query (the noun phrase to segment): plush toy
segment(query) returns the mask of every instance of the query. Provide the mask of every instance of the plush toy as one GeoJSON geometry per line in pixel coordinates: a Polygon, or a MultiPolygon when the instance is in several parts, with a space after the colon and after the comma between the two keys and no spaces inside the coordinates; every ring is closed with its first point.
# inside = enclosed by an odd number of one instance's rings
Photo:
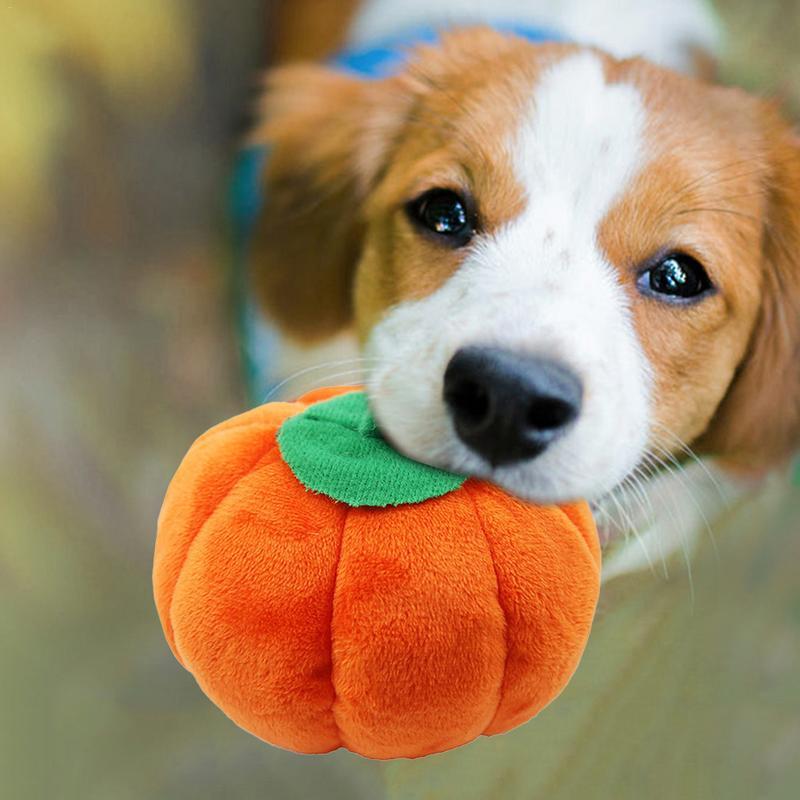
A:
{"type": "Polygon", "coordinates": [[[302,753],[322,753],[342,747],[372,758],[416,757],[459,746],[479,736],[505,732],[531,718],[559,694],[575,670],[589,634],[599,590],[599,545],[590,512],[585,504],[543,507],[520,502],[488,483],[441,471],[404,458],[380,436],[363,393],[350,388],[316,391],[294,403],[269,403],[215,427],[196,441],[172,480],[160,515],[154,567],[155,598],[166,637],[177,659],[193,674],[203,691],[240,726],[270,743],[302,753]]]}

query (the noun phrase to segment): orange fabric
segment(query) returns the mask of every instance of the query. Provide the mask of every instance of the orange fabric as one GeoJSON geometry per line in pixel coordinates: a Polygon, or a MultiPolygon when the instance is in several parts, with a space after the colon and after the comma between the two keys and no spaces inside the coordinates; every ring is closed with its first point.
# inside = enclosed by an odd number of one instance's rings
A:
{"type": "Polygon", "coordinates": [[[373,758],[414,757],[455,747],[480,735],[504,732],[532,717],[561,691],[576,667],[588,637],[599,590],[599,545],[588,506],[539,507],[517,501],[491,485],[472,479],[450,494],[416,505],[385,508],[352,508],[307,491],[296,480],[276,448],[275,434],[285,418],[345,388],[319,393],[295,403],[271,403],[221,424],[198,439],[183,461],[170,486],[160,515],[153,576],[157,609],[171,649],[211,699],[239,725],[272,744],[308,754],[344,747],[373,758]]]}

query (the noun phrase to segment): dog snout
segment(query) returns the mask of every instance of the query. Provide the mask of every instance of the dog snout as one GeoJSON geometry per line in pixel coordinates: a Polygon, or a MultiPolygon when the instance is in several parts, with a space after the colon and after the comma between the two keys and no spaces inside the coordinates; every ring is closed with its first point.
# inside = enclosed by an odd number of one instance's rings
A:
{"type": "Polygon", "coordinates": [[[580,413],[583,391],[581,381],[569,368],[552,360],[493,347],[470,346],[458,350],[449,362],[444,375],[444,398],[458,436],[467,446],[494,466],[499,466],[536,457],[561,435],[580,413]]]}

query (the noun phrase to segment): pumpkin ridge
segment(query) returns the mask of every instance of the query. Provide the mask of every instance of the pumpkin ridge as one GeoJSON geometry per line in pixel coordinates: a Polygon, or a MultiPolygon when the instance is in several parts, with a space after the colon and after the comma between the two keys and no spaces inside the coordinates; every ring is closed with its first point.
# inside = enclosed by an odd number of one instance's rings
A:
{"type": "Polygon", "coordinates": [[[553,506],[567,521],[580,540],[591,561],[601,568],[602,553],[595,554],[587,541],[581,526],[573,520],[571,516],[560,506],[553,506]]]}
{"type": "Polygon", "coordinates": [[[494,573],[497,590],[497,603],[502,615],[504,624],[503,633],[505,648],[504,662],[498,688],[498,700],[494,713],[485,727],[484,731],[488,730],[492,725],[497,717],[503,700],[507,669],[510,651],[508,632],[509,626],[508,615],[500,598],[500,581],[496,566],[494,550],[485,529],[477,501],[470,491],[470,484],[466,483],[464,487],[464,494],[468,497],[473,508],[478,526],[486,543],[490,562],[494,573]]]}
{"type": "Polygon", "coordinates": [[[334,608],[336,600],[337,589],[339,584],[341,559],[344,545],[344,535],[350,511],[350,507],[345,507],[342,519],[339,540],[339,544],[334,571],[334,577],[331,595],[330,636],[330,682],[333,694],[333,698],[330,709],[331,718],[339,739],[339,747],[347,747],[342,728],[338,721],[335,709],[339,698],[334,679],[334,641],[333,628],[334,608]]]}
{"type": "Polygon", "coordinates": [[[174,603],[178,585],[195,543],[201,535],[208,524],[217,513],[224,503],[240,484],[247,477],[264,465],[268,456],[277,448],[277,442],[273,439],[268,449],[264,450],[232,485],[212,511],[201,523],[187,548],[177,573],[177,578],[173,586],[166,617],[170,629],[169,633],[178,650],[172,618],[174,603]]]}

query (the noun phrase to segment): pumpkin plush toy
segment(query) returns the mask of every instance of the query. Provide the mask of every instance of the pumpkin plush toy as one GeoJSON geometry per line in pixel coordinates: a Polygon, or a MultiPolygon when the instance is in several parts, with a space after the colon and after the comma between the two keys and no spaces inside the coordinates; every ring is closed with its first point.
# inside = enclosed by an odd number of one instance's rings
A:
{"type": "Polygon", "coordinates": [[[349,388],[317,391],[294,403],[267,404],[215,427],[196,441],[173,478],[160,515],[154,567],[155,599],[171,650],[213,701],[240,726],[272,744],[304,753],[323,753],[342,747],[372,758],[416,757],[463,745],[478,736],[505,732],[530,719],[561,691],[576,668],[589,634],[599,591],[599,545],[590,512],[585,504],[544,507],[523,503],[487,483],[437,470],[402,457],[380,437],[363,393],[349,388]]]}

